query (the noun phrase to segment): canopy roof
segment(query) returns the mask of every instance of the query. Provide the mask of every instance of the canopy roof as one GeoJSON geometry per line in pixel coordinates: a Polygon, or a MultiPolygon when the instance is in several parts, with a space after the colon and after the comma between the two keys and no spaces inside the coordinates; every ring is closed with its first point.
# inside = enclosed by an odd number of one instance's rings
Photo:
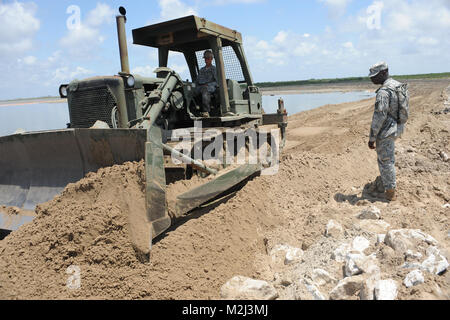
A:
{"type": "Polygon", "coordinates": [[[148,46],[158,48],[168,48],[169,50],[182,52],[190,50],[198,51],[199,50],[205,50],[211,48],[209,39],[218,37],[222,39],[223,46],[231,45],[233,43],[242,43],[242,37],[240,33],[206,20],[192,15],[181,18],[160,23],[132,30],[134,44],[148,46]]]}

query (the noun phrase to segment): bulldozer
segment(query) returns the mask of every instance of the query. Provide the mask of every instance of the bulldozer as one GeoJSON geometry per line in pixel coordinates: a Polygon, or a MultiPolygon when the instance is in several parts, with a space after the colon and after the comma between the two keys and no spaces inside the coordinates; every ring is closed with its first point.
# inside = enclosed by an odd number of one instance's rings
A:
{"type": "MultiPolygon", "coordinates": [[[[153,239],[165,232],[179,218],[188,214],[197,208],[219,198],[238,185],[276,165],[285,142],[287,115],[282,99],[278,104],[277,113],[264,113],[261,90],[254,84],[243,48],[242,34],[196,16],[188,16],[132,30],[133,44],[157,49],[159,65],[154,72],[156,77],[146,77],[130,73],[125,25],[127,20],[126,10],[121,6],[116,17],[121,69],[115,76],[99,76],[63,84],[59,88],[60,97],[67,98],[70,120],[66,129],[23,133],[0,137],[0,205],[33,211],[37,205],[48,201],[61,192],[67,184],[80,180],[88,173],[106,167],[144,159],[146,176],[146,211],[129,218],[129,230],[131,241],[136,251],[145,255],[150,254],[153,239]],[[197,81],[201,67],[203,54],[207,49],[213,52],[217,74],[217,88],[211,99],[211,112],[209,118],[201,115],[202,101],[196,93],[197,81]],[[175,209],[168,211],[166,185],[178,180],[188,180],[195,176],[204,179],[204,183],[177,196],[175,209]],[[184,81],[176,71],[168,68],[169,56],[173,52],[183,55],[192,79],[184,81]],[[252,161],[236,162],[236,157],[242,150],[259,155],[252,161]]],[[[33,219],[33,215],[9,215],[0,212],[0,230],[11,232],[33,219]]]]}

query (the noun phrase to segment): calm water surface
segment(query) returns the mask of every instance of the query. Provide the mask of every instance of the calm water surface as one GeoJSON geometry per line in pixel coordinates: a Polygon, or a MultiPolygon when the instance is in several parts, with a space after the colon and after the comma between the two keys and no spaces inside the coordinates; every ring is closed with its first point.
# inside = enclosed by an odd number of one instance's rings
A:
{"type": "MultiPolygon", "coordinates": [[[[0,103],[0,136],[11,135],[19,129],[27,131],[33,131],[63,129],[67,127],[66,124],[70,122],[67,103],[36,103],[20,104],[21,102],[15,103],[0,103]]],[[[294,94],[285,94],[270,96],[263,96],[263,107],[267,113],[271,113],[276,112],[279,98],[284,100],[285,107],[290,115],[329,104],[336,104],[357,101],[374,97],[374,93],[363,91],[356,92],[345,92],[294,94]]]]}
{"type": "Polygon", "coordinates": [[[337,104],[358,101],[375,97],[375,93],[366,91],[357,91],[355,92],[341,92],[319,93],[291,94],[285,94],[269,96],[263,96],[263,104],[264,110],[268,113],[276,112],[278,105],[278,99],[282,97],[286,109],[289,115],[304,111],[310,110],[316,108],[329,104],[337,104]]]}

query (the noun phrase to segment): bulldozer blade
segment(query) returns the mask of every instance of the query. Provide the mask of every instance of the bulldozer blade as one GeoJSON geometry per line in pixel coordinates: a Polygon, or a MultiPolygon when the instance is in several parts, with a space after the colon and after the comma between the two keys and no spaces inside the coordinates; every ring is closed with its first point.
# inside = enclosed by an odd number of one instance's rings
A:
{"type": "Polygon", "coordinates": [[[183,215],[205,203],[215,198],[261,170],[262,168],[261,164],[247,164],[217,176],[212,180],[200,186],[182,194],[177,197],[176,206],[176,213],[177,217],[181,217],[183,215]]]}
{"type": "Polygon", "coordinates": [[[4,226],[4,228],[0,228],[1,229],[9,231],[14,231],[18,229],[21,226],[27,223],[32,221],[35,217],[34,215],[14,214],[8,214],[1,212],[0,213],[0,226],[4,226]]]}
{"type": "MultiPolygon", "coordinates": [[[[164,165],[164,158],[163,149],[161,144],[162,140],[162,129],[153,125],[148,131],[146,147],[146,196],[147,216],[148,220],[151,224],[151,234],[149,238],[151,246],[151,239],[156,237],[169,228],[171,224],[171,219],[168,214],[166,208],[166,179],[164,165]]],[[[140,245],[141,247],[147,243],[145,242],[140,245]]]]}
{"type": "MultiPolygon", "coordinates": [[[[130,129],[64,129],[66,130],[46,131],[0,137],[0,205],[11,206],[33,211],[37,204],[44,203],[52,199],[64,189],[67,184],[76,182],[84,177],[87,173],[96,171],[100,168],[130,161],[139,161],[144,158],[145,152],[146,131],[130,129]]],[[[0,221],[0,229],[11,230],[11,227],[0,221]]]]}

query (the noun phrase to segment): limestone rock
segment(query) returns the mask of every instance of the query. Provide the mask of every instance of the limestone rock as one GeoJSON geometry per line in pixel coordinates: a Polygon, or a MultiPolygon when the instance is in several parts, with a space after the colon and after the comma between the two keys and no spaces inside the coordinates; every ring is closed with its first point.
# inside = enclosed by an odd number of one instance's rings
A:
{"type": "Polygon", "coordinates": [[[400,266],[401,268],[410,269],[418,269],[423,270],[423,267],[421,263],[419,262],[405,262],[404,264],[400,266]]]}
{"type": "Polygon", "coordinates": [[[440,254],[440,250],[435,246],[431,246],[426,249],[426,253],[427,257],[433,255],[438,255],[440,254]]]}
{"type": "Polygon", "coordinates": [[[365,249],[367,249],[370,245],[370,241],[363,237],[359,236],[358,236],[356,237],[355,237],[352,243],[351,248],[352,250],[357,251],[363,253],[365,249]]]}
{"type": "Polygon", "coordinates": [[[422,257],[422,254],[419,252],[415,252],[411,250],[407,250],[405,253],[405,258],[415,261],[419,261],[422,257]]]}
{"type": "Polygon", "coordinates": [[[397,296],[398,293],[397,284],[394,280],[390,279],[386,280],[380,280],[376,282],[374,292],[375,300],[395,300],[397,296]]]}
{"type": "Polygon", "coordinates": [[[322,269],[315,269],[314,268],[312,277],[315,284],[319,285],[317,286],[322,286],[329,283],[336,282],[337,280],[331,276],[328,272],[322,269]]]}
{"type": "Polygon", "coordinates": [[[422,269],[427,271],[430,273],[438,275],[444,272],[449,266],[449,264],[446,258],[440,254],[433,253],[429,255],[428,256],[426,260],[422,262],[422,269]]]}
{"type": "Polygon", "coordinates": [[[439,154],[443,161],[447,162],[449,161],[449,157],[445,152],[441,151],[440,150],[439,154]]]}
{"type": "Polygon", "coordinates": [[[407,288],[418,285],[424,283],[424,277],[421,271],[416,269],[416,270],[410,272],[405,278],[403,283],[404,283],[407,288]]]}
{"type": "Polygon", "coordinates": [[[302,249],[298,248],[293,248],[291,247],[286,253],[284,263],[286,265],[288,265],[294,262],[299,261],[300,261],[303,256],[304,253],[302,249]]]}
{"type": "Polygon", "coordinates": [[[381,218],[381,211],[377,207],[373,206],[370,207],[365,209],[360,212],[357,217],[360,219],[377,220],[381,218]]]}
{"type": "Polygon", "coordinates": [[[358,253],[348,253],[346,257],[346,261],[344,269],[345,276],[348,277],[355,275],[361,274],[362,270],[358,267],[358,264],[362,264],[363,262],[362,261],[366,258],[364,254],[358,253]]]}
{"type": "Polygon", "coordinates": [[[377,264],[378,263],[375,255],[366,256],[366,255],[359,253],[349,253],[346,258],[346,263],[344,269],[345,274],[347,277],[364,273],[371,274],[379,274],[380,270],[377,264]]]}
{"type": "Polygon", "coordinates": [[[97,120],[93,126],[90,128],[95,129],[108,129],[110,128],[108,124],[105,122],[98,120],[97,120]]]}
{"type": "Polygon", "coordinates": [[[315,285],[306,280],[305,279],[304,284],[308,291],[312,296],[314,300],[326,300],[325,298],[315,285]]]}
{"type": "Polygon", "coordinates": [[[382,220],[361,220],[358,224],[359,227],[364,231],[372,233],[381,234],[385,234],[388,229],[389,229],[390,225],[390,224],[382,220]]]}
{"type": "Polygon", "coordinates": [[[342,235],[343,231],[343,229],[341,225],[335,221],[333,220],[329,220],[329,221],[327,224],[325,234],[326,237],[332,237],[336,238],[342,235]]]}
{"type": "Polygon", "coordinates": [[[286,265],[293,263],[293,262],[301,260],[302,257],[304,253],[302,249],[293,247],[284,244],[282,245],[277,245],[271,250],[270,254],[272,258],[273,261],[282,261],[286,265]]]}
{"type": "Polygon", "coordinates": [[[252,279],[242,276],[235,276],[222,286],[220,292],[222,298],[226,300],[273,300],[278,297],[278,293],[274,287],[265,281],[252,279]]]}
{"type": "Polygon", "coordinates": [[[359,295],[361,300],[375,300],[375,288],[376,282],[381,279],[379,279],[379,275],[375,275],[377,276],[370,277],[365,280],[362,287],[359,295]]]}
{"type": "Polygon", "coordinates": [[[337,285],[330,293],[330,300],[345,300],[349,299],[357,294],[362,288],[364,280],[364,276],[358,275],[357,276],[347,277],[340,281],[337,285]]]}
{"type": "Polygon", "coordinates": [[[420,242],[424,242],[429,245],[437,245],[437,242],[434,238],[420,230],[408,229],[398,229],[396,230],[390,230],[386,235],[385,240],[385,244],[396,250],[404,253],[408,250],[414,250],[420,242]]]}
{"type": "Polygon", "coordinates": [[[376,244],[378,245],[382,243],[384,243],[385,237],[387,235],[383,234],[377,234],[377,240],[376,244]]]}
{"type": "Polygon", "coordinates": [[[351,248],[350,244],[344,243],[342,244],[334,250],[331,256],[332,259],[338,262],[344,262],[348,253],[351,249],[351,248]]]}

